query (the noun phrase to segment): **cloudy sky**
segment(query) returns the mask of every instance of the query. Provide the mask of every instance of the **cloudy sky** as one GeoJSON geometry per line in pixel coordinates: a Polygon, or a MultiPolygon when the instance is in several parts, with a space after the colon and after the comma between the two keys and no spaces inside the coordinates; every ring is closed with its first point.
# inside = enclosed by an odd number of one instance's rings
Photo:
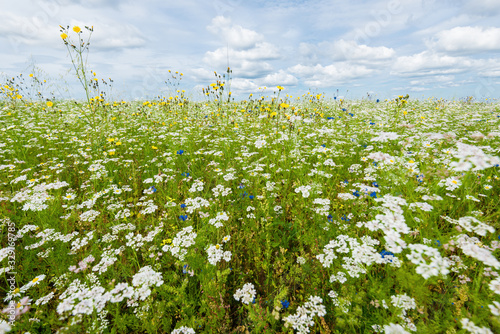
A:
{"type": "Polygon", "coordinates": [[[145,0],[141,1],[117,0],[0,0],[0,72],[3,77],[31,73],[30,67],[34,63],[56,92],[66,97],[81,98],[83,90],[71,68],[71,61],[60,36],[59,25],[94,26],[88,62],[99,78],[111,77],[114,81],[113,95],[117,99],[146,98],[168,93],[169,70],[182,72],[184,76],[181,85],[194,99],[202,99],[201,89],[214,81],[214,72],[223,73],[229,65],[233,71],[231,87],[234,95],[244,98],[250,93],[268,95],[260,87],[284,86],[286,93],[296,96],[308,91],[357,98],[366,97],[368,93],[377,98],[387,98],[407,93],[416,98],[441,97],[448,99],[500,97],[500,0],[354,0],[350,1],[328,0],[281,0],[275,1],[213,0],[209,1],[181,0],[145,0]]]}

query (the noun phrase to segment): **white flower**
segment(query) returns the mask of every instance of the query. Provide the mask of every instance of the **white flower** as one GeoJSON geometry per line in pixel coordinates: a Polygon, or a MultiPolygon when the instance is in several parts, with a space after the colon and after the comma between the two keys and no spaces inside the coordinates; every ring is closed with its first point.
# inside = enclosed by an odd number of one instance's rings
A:
{"type": "Polygon", "coordinates": [[[489,283],[489,285],[490,289],[497,294],[499,294],[500,296],[500,277],[493,280],[489,283]]]}
{"type": "Polygon", "coordinates": [[[2,320],[0,320],[0,334],[6,333],[10,331],[11,330],[11,326],[6,321],[2,320]]]}
{"type": "Polygon", "coordinates": [[[262,139],[260,139],[256,141],[255,144],[256,148],[260,148],[259,149],[266,145],[267,144],[266,140],[262,139]]]}
{"type": "Polygon", "coordinates": [[[297,309],[296,314],[289,316],[283,319],[287,325],[291,325],[293,329],[297,330],[298,333],[310,333],[309,327],[313,326],[314,324],[313,318],[317,315],[317,316],[322,317],[326,315],[326,309],[324,305],[322,305],[322,299],[317,296],[310,296],[309,301],[304,304],[304,306],[299,306],[297,309]]]}
{"type": "Polygon", "coordinates": [[[242,289],[238,289],[234,295],[235,300],[240,301],[240,298],[243,303],[248,305],[251,301],[252,302],[255,297],[256,293],[256,291],[253,284],[251,283],[245,283],[242,289]]]}
{"type": "Polygon", "coordinates": [[[309,197],[310,193],[309,191],[311,190],[311,186],[299,186],[299,187],[295,189],[296,194],[297,193],[301,192],[303,197],[304,198],[305,198],[309,197]]]}
{"type": "Polygon", "coordinates": [[[493,301],[493,304],[495,305],[488,305],[490,309],[492,314],[496,316],[500,316],[500,303],[495,301],[493,301]]]}
{"type": "Polygon", "coordinates": [[[181,327],[177,329],[175,329],[170,333],[173,334],[195,334],[195,333],[194,329],[184,326],[181,327]]]}
{"type": "Polygon", "coordinates": [[[150,267],[152,266],[147,266],[143,267],[133,276],[132,285],[136,287],[141,286],[141,285],[149,287],[155,285],[160,287],[163,283],[162,274],[158,272],[156,272],[150,267]]]}
{"type": "Polygon", "coordinates": [[[88,210],[80,215],[80,220],[84,221],[85,222],[90,222],[95,220],[95,218],[101,213],[98,211],[92,210],[88,210]]]}
{"type": "Polygon", "coordinates": [[[467,318],[464,318],[460,320],[463,328],[471,333],[476,334],[493,334],[493,332],[489,329],[485,327],[479,327],[475,325],[472,321],[467,318]]]}
{"type": "Polygon", "coordinates": [[[413,244],[407,247],[411,249],[411,253],[406,255],[409,260],[413,263],[417,265],[416,272],[421,275],[426,279],[432,276],[447,275],[449,272],[448,268],[450,264],[444,260],[438,250],[434,248],[425,245],[419,244],[413,244]],[[424,259],[423,255],[429,258],[431,262],[429,263],[424,259]]]}
{"type": "Polygon", "coordinates": [[[469,232],[474,232],[482,236],[485,236],[487,232],[494,233],[496,229],[480,221],[474,217],[468,216],[466,217],[459,218],[458,223],[459,225],[469,232]]]}
{"type": "Polygon", "coordinates": [[[384,325],[384,333],[387,334],[410,334],[409,332],[404,329],[401,325],[397,324],[390,323],[389,325],[384,325]]]}

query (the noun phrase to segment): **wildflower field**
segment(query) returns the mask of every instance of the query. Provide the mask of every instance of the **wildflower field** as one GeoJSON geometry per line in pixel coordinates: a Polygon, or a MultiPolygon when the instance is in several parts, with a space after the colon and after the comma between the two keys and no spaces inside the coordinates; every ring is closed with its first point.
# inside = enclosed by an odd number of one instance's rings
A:
{"type": "Polygon", "coordinates": [[[23,102],[18,99],[3,99],[0,115],[0,193],[2,308],[0,330],[21,333],[346,333],[500,333],[499,191],[500,109],[496,103],[466,101],[414,100],[403,97],[387,101],[341,100],[308,93],[299,98],[285,97],[280,86],[272,96],[231,103],[215,99],[195,103],[179,96],[151,101],[102,103],[98,110],[76,101],[23,102]]]}
{"type": "Polygon", "coordinates": [[[41,333],[500,333],[499,221],[500,105],[494,100],[478,102],[471,99],[447,101],[442,99],[414,100],[402,95],[392,100],[348,100],[311,92],[294,98],[278,85],[272,94],[235,101],[230,92],[230,67],[224,75],[215,74],[215,82],[203,89],[204,101],[194,101],[179,87],[183,74],[176,72],[165,82],[172,92],[147,101],[112,101],[109,93],[113,80],[98,79],[96,72],[87,68],[88,45],[94,27],[85,27],[86,38],[79,26],[61,28],[61,36],[86,95],[86,101],[46,98],[47,84],[38,73],[13,77],[0,85],[0,272],[1,280],[0,333],[41,333]]]}

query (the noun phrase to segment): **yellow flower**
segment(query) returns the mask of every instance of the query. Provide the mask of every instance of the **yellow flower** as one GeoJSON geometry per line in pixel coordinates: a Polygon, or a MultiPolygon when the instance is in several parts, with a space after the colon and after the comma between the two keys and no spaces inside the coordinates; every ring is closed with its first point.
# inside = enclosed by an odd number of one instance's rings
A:
{"type": "Polygon", "coordinates": [[[159,149],[155,146],[150,147],[154,150],[159,149]]]}
{"type": "Polygon", "coordinates": [[[74,26],[73,29],[74,32],[79,33],[81,31],[80,27],[76,26],[74,26]]]}
{"type": "Polygon", "coordinates": [[[122,144],[121,141],[117,141],[116,144],[118,146],[120,146],[122,144]]]}
{"type": "Polygon", "coordinates": [[[33,76],[32,72],[30,75],[29,73],[29,77],[33,77],[33,76]]]}
{"type": "Polygon", "coordinates": [[[283,103],[280,104],[281,108],[288,108],[289,106],[289,104],[283,103]]]}
{"type": "Polygon", "coordinates": [[[65,33],[63,33],[60,35],[63,40],[67,38],[69,36],[65,33]]]}
{"type": "Polygon", "coordinates": [[[52,107],[53,106],[53,102],[49,101],[47,101],[46,104],[48,107],[52,107]]]}

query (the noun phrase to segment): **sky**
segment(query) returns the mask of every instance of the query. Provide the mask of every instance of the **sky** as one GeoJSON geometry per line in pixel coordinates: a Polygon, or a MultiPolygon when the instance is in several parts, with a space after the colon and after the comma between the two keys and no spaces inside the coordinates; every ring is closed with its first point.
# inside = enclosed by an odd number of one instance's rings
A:
{"type": "Polygon", "coordinates": [[[203,100],[202,88],[215,81],[214,71],[223,75],[229,65],[232,70],[230,88],[235,98],[244,99],[251,93],[257,96],[273,94],[278,85],[285,87],[283,93],[296,97],[308,92],[351,98],[388,98],[408,94],[414,98],[428,98],[461,99],[472,95],[475,99],[500,98],[500,0],[387,0],[317,1],[281,0],[275,1],[213,0],[209,1],[179,0],[144,0],[140,1],[96,0],[18,0],[14,1],[0,0],[0,73],[2,79],[35,71],[36,76],[47,80],[50,89],[58,96],[66,98],[82,98],[85,94],[76,76],[67,50],[60,36],[60,26],[93,26],[87,65],[97,73],[98,78],[113,78],[112,97],[117,100],[146,99],[174,94],[178,87],[195,100],[203,100]],[[172,75],[177,71],[184,74],[178,86],[172,85],[172,75]]]}

